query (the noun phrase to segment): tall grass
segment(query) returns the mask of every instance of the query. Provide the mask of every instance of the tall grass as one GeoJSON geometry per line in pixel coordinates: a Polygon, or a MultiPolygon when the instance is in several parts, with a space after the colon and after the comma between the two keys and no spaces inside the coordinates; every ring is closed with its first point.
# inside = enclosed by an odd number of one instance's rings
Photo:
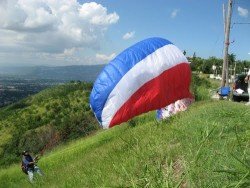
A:
{"type": "MultiPolygon", "coordinates": [[[[250,187],[249,167],[250,161],[249,157],[250,151],[250,125],[249,118],[250,108],[241,104],[233,103],[226,101],[207,102],[201,101],[192,105],[189,110],[164,121],[159,122],[155,120],[155,114],[151,113],[135,118],[134,120],[106,131],[101,131],[92,136],[72,142],[67,145],[59,147],[42,158],[38,165],[44,170],[46,175],[42,178],[38,177],[34,186],[41,187],[250,187]]],[[[31,187],[27,180],[27,178],[20,170],[19,165],[14,165],[9,168],[0,170],[0,181],[2,187],[31,187]]]]}
{"type": "Polygon", "coordinates": [[[204,77],[204,75],[201,75],[194,73],[192,75],[192,80],[191,89],[194,95],[196,101],[200,101],[209,100],[211,99],[211,95],[210,91],[218,88],[219,87],[219,83],[213,80],[209,80],[204,77]]]}

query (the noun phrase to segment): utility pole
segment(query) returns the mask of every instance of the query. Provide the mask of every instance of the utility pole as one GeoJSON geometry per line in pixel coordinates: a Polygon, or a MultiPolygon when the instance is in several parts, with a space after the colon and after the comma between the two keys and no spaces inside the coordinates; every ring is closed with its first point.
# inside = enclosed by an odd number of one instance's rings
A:
{"type": "MultiPolygon", "coordinates": [[[[225,6],[223,3],[223,17],[224,31],[224,36],[225,36],[226,30],[226,17],[225,6]]],[[[224,37],[224,38],[225,38],[225,37],[224,37]]]]}
{"type": "Polygon", "coordinates": [[[224,48],[224,54],[223,63],[222,76],[221,87],[227,86],[229,85],[228,80],[228,51],[230,42],[229,39],[231,23],[232,10],[232,6],[233,0],[228,0],[228,4],[227,15],[226,22],[224,19],[225,23],[225,31],[224,48]]]}

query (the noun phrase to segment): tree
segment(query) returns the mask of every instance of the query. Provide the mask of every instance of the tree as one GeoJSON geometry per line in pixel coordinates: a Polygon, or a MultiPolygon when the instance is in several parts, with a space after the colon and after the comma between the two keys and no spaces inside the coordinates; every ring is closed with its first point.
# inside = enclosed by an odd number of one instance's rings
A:
{"type": "Polygon", "coordinates": [[[194,52],[193,55],[193,60],[197,59],[196,58],[196,52],[194,52]]]}
{"type": "Polygon", "coordinates": [[[234,74],[235,76],[236,72],[235,73],[236,69],[236,55],[232,53],[230,54],[228,54],[228,66],[230,75],[233,75],[234,74]],[[234,69],[234,73],[232,72],[234,69]]]}
{"type": "Polygon", "coordinates": [[[233,53],[229,54],[228,55],[228,59],[229,65],[233,65],[236,60],[236,55],[233,53]]]}

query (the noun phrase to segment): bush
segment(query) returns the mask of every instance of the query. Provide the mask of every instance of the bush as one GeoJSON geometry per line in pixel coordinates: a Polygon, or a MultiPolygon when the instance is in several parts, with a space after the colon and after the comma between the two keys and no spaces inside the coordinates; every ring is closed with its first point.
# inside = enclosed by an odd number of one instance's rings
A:
{"type": "Polygon", "coordinates": [[[210,99],[209,88],[210,90],[212,86],[211,84],[207,79],[199,77],[197,74],[192,74],[192,80],[191,89],[195,97],[196,102],[197,101],[206,100],[210,99]]]}

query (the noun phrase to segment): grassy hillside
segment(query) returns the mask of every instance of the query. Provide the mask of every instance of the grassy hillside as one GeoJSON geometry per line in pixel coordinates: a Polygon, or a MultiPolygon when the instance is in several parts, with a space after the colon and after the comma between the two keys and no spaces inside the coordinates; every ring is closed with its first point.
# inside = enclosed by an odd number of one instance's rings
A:
{"type": "Polygon", "coordinates": [[[28,149],[37,153],[42,153],[67,140],[78,138],[89,134],[98,128],[98,126],[93,114],[90,109],[89,104],[89,95],[92,88],[92,84],[77,82],[66,84],[45,90],[33,96],[31,96],[19,102],[4,108],[0,108],[0,166],[8,165],[19,160],[20,154],[24,149],[28,149]]]}
{"type": "MultiPolygon", "coordinates": [[[[92,84],[77,82],[72,82],[45,90],[35,95],[29,97],[5,108],[0,108],[0,166],[5,166],[18,161],[20,156],[21,151],[28,149],[36,153],[43,153],[66,141],[88,135],[98,128],[97,122],[89,106],[89,96],[92,88],[92,84]]],[[[202,100],[209,99],[209,95],[208,88],[214,87],[210,82],[193,74],[192,90],[197,100],[202,100]]]]}
{"type": "MultiPolygon", "coordinates": [[[[240,103],[234,103],[227,101],[201,101],[194,104],[185,112],[179,114],[166,121],[156,122],[154,113],[150,113],[139,117],[130,122],[106,131],[100,131],[93,136],[75,141],[65,146],[62,146],[49,153],[40,160],[39,164],[46,174],[45,178],[38,178],[35,185],[43,187],[250,187],[250,122],[249,120],[250,108],[240,103]]],[[[27,178],[20,170],[19,165],[14,165],[7,169],[0,170],[0,178],[1,186],[6,187],[30,187],[27,178]]]]}

